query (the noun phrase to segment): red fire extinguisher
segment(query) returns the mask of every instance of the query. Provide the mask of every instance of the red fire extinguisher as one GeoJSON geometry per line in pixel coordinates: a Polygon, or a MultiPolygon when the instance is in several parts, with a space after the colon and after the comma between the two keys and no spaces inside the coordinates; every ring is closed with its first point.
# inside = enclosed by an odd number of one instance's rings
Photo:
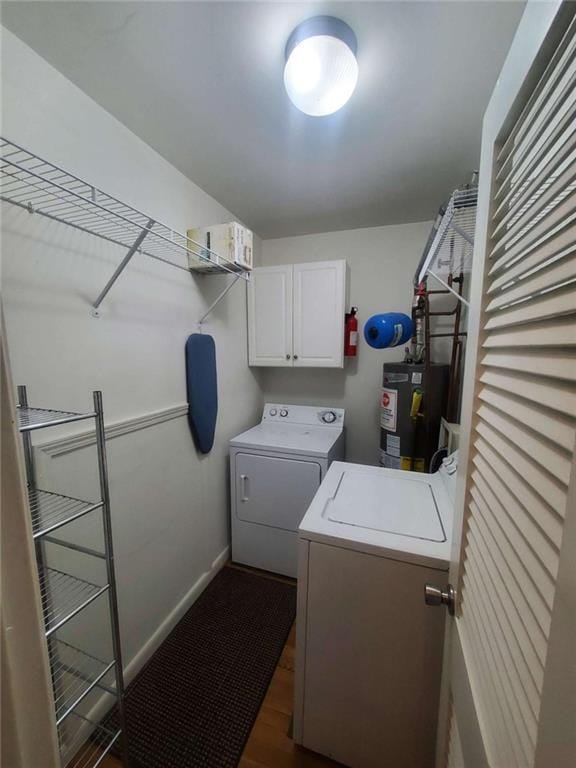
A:
{"type": "Polygon", "coordinates": [[[350,313],[345,313],[344,355],[347,357],[354,357],[357,355],[358,337],[358,321],[356,315],[358,311],[358,307],[351,307],[350,313]]]}

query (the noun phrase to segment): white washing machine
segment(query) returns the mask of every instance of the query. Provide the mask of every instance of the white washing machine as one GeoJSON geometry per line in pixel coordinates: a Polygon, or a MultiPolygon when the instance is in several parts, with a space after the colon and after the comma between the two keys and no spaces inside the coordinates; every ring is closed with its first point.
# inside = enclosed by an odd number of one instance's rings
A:
{"type": "Polygon", "coordinates": [[[427,583],[445,589],[450,558],[455,460],[448,462],[435,474],[422,474],[334,461],[300,525],[294,735],[296,742],[352,768],[381,768],[384,764],[406,768],[434,768],[435,747],[442,660],[445,611],[424,604],[424,588],[427,583]]]}
{"type": "Polygon", "coordinates": [[[231,506],[232,559],[236,562],[296,578],[297,566],[297,534],[298,526],[332,461],[345,458],[344,409],[328,407],[276,404],[265,404],[261,423],[230,440],[231,506]]]}

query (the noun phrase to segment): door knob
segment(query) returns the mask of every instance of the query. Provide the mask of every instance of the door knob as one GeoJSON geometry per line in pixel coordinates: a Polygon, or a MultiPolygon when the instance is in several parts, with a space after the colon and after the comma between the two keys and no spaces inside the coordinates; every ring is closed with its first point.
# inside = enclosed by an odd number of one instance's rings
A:
{"type": "Polygon", "coordinates": [[[286,354],[286,359],[288,360],[292,359],[291,358],[290,354],[286,354]]]}
{"type": "Polygon", "coordinates": [[[454,615],[455,611],[455,590],[449,583],[444,590],[427,583],[424,590],[425,594],[425,604],[432,606],[446,605],[450,615],[454,615]]]}

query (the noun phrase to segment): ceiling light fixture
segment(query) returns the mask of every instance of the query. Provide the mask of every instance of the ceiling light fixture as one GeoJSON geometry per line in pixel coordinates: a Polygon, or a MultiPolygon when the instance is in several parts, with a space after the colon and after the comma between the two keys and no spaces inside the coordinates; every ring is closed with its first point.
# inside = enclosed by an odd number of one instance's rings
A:
{"type": "Polygon", "coordinates": [[[356,59],[357,43],[353,30],[344,22],[334,17],[326,16],[318,16],[309,19],[297,26],[289,37],[286,47],[286,62],[284,72],[284,82],[286,90],[291,100],[298,109],[311,116],[324,116],[332,114],[344,106],[350,98],[356,86],[358,77],[358,64],[356,59]]]}

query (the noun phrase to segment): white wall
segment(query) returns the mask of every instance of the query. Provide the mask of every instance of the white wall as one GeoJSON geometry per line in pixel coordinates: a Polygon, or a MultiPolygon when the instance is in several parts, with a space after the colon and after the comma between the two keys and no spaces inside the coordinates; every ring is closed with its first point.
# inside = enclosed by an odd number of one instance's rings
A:
{"type": "MultiPolygon", "coordinates": [[[[410,314],[413,276],[430,231],[431,221],[413,224],[352,230],[263,241],[262,265],[276,265],[330,259],[346,259],[349,267],[348,307],[359,306],[359,330],[371,315],[382,311],[400,311],[410,314]]],[[[346,408],[347,438],[347,460],[377,465],[379,452],[379,392],[382,380],[382,364],[386,361],[397,361],[403,358],[403,348],[378,351],[369,347],[361,338],[357,358],[346,362],[344,370],[295,368],[261,369],[265,400],[340,406],[346,408]]]]}
{"type": "MultiPolygon", "coordinates": [[[[90,306],[121,258],[121,250],[100,240],[10,206],[3,207],[3,302],[15,384],[27,383],[31,400],[38,405],[84,410],[91,408],[91,390],[103,390],[107,424],[185,404],[184,342],[206,307],[226,284],[228,277],[196,277],[137,255],[103,303],[101,318],[91,316],[90,306]]],[[[141,663],[152,648],[145,646],[174,609],[184,610],[199,583],[228,545],[227,439],[258,420],[263,396],[255,374],[246,365],[245,285],[236,285],[209,319],[206,328],[216,338],[219,384],[219,414],[215,446],[210,456],[197,456],[184,415],[167,420],[161,412],[160,423],[111,439],[108,446],[119,597],[125,662],[141,663]]],[[[188,226],[229,220],[234,216],[207,195],[9,32],[2,30],[2,134],[181,231],[188,226]]],[[[47,487],[82,496],[96,493],[94,448],[86,448],[61,455],[41,454],[41,482],[47,487]]],[[[37,434],[37,440],[53,439],[54,432],[37,434]]]]}

